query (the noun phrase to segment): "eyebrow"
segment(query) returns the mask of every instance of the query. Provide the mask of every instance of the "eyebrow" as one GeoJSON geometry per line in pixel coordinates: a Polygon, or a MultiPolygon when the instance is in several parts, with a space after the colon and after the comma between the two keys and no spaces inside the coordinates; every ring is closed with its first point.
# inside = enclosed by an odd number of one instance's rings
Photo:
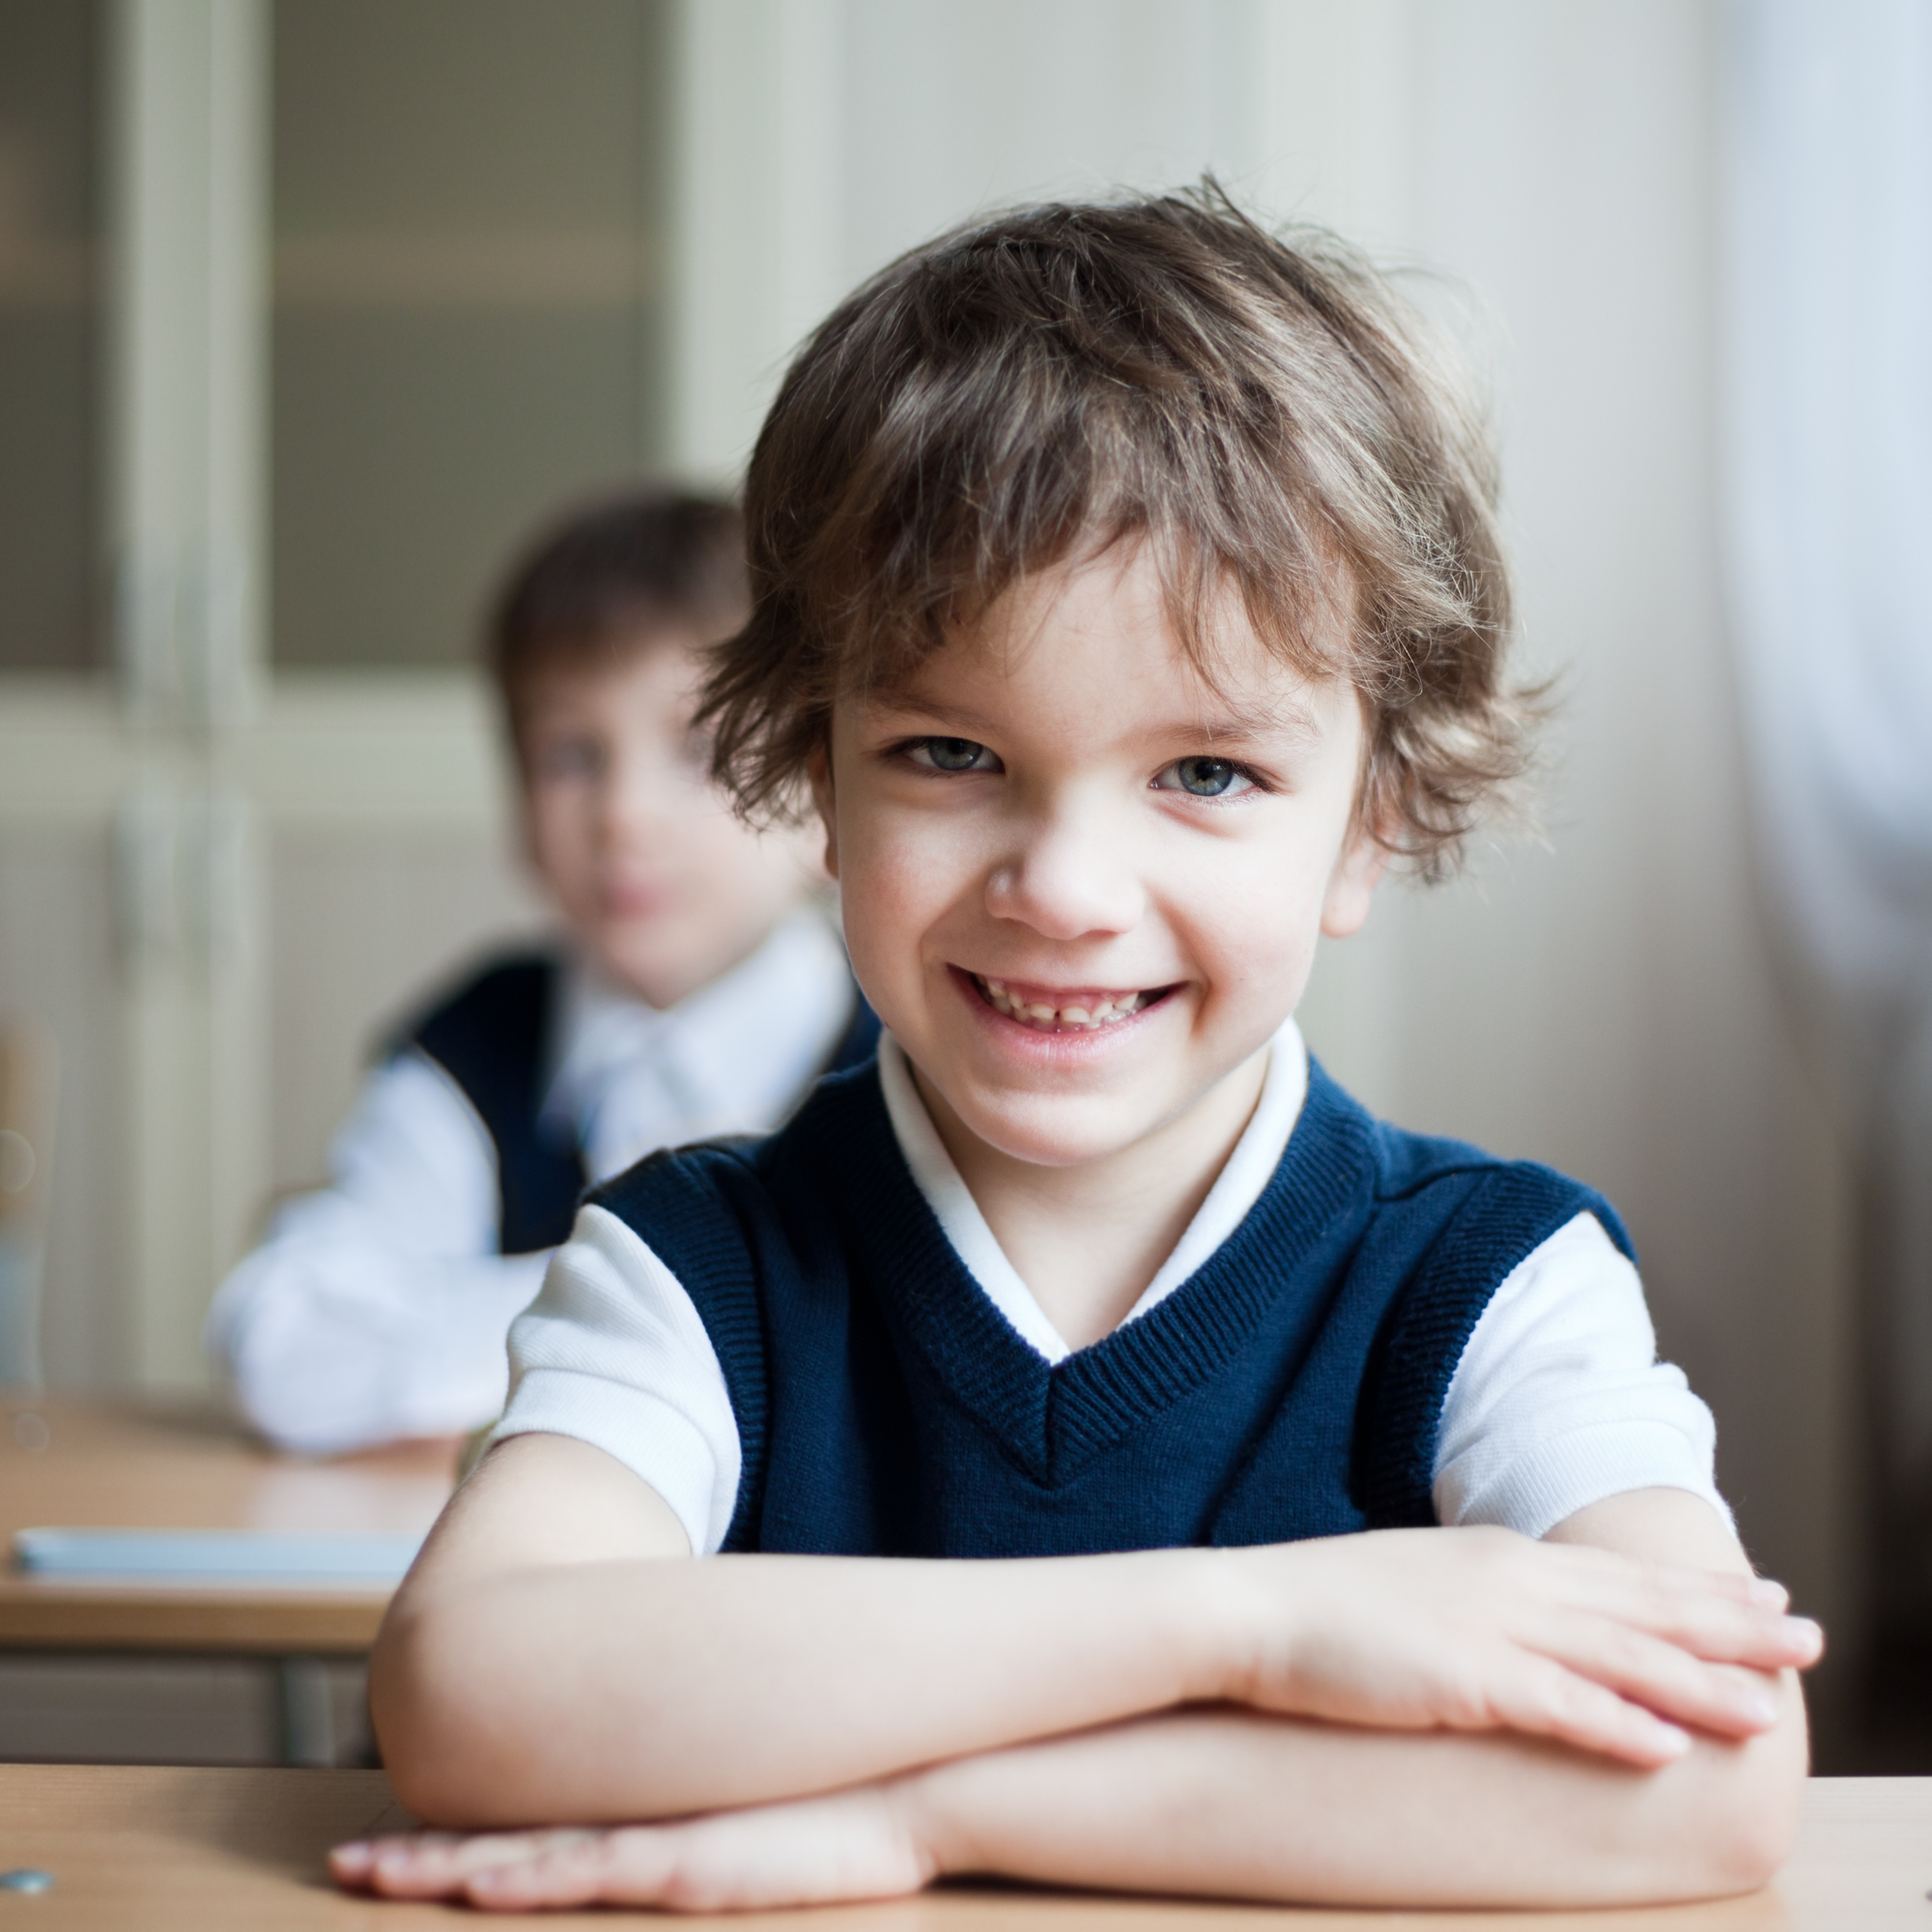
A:
{"type": "Polygon", "coordinates": [[[874,693],[867,701],[867,708],[882,714],[895,714],[961,726],[959,736],[967,736],[976,731],[989,736],[998,729],[998,722],[969,707],[943,703],[907,690],[874,693]]]}
{"type": "Polygon", "coordinates": [[[1232,705],[1218,712],[1197,716],[1187,721],[1184,729],[1200,733],[1208,740],[1249,740],[1284,732],[1297,740],[1319,736],[1319,723],[1305,707],[1292,700],[1251,706],[1232,705]]]}

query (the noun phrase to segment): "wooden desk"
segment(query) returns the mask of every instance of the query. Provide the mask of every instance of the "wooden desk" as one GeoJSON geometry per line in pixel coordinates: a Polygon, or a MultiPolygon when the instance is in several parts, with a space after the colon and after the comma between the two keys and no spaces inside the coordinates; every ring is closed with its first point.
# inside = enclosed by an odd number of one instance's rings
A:
{"type": "MultiPolygon", "coordinates": [[[[149,1932],[224,1932],[228,1928],[375,1932],[390,1927],[517,1924],[558,1926],[557,1917],[510,1918],[354,1899],[328,1889],[321,1860],[329,1843],[405,1823],[380,1773],[0,1766],[0,1867],[34,1866],[54,1874],[54,1889],[32,1898],[0,1893],[0,1927],[32,1925],[34,1932],[100,1932],[137,1924],[149,1932]]],[[[1299,1932],[1362,1932],[1375,1925],[1427,1926],[1438,1932],[1923,1932],[1932,1919],[1932,1779],[1814,1781],[1800,1850],[1774,1889],[1741,1899],[1642,1912],[1499,1915],[1330,1913],[959,1889],[879,1905],[703,1921],[746,1932],[783,1926],[798,1932],[1236,1932],[1271,1923],[1299,1932]]]]}
{"type": "MultiPolygon", "coordinates": [[[[14,1530],[35,1525],[214,1528],[392,1533],[426,1531],[450,1492],[454,1445],[416,1445],[326,1462],[281,1458],[207,1412],[82,1404],[13,1393],[0,1397],[0,1543],[10,1547],[14,1530]]],[[[280,1655],[354,1654],[368,1650],[386,1601],[387,1591],[279,1585],[135,1587],[25,1577],[8,1569],[0,1573],[0,1648],[219,1652],[280,1655]]]]}

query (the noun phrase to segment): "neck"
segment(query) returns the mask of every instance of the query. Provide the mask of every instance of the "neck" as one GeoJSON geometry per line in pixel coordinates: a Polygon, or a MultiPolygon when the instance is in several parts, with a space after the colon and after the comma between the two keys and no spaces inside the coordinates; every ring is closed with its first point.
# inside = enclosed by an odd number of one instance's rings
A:
{"type": "Polygon", "coordinates": [[[913,1067],[915,1083],[936,1130],[997,1241],[1047,1318],[1072,1350],[1088,1347],[1120,1325],[1175,1248],[1225,1165],[1259,1102],[1269,1062],[1265,1046],[1218,1082],[1184,1113],[1134,1143],[1099,1159],[1056,1168],[1009,1156],[973,1134],[925,1077],[913,1067]]]}

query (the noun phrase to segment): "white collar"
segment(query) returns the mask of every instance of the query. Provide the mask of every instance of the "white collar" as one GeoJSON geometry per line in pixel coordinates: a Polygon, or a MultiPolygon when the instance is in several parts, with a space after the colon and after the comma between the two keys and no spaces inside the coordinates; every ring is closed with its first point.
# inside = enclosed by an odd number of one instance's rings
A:
{"type": "MultiPolygon", "coordinates": [[[[1052,1365],[1072,1352],[1003,1251],[941,1141],[921,1097],[902,1049],[890,1034],[883,1034],[878,1047],[881,1086],[895,1139],[915,1181],[968,1271],[1020,1337],[1052,1365]]],[[[1271,1038],[1263,1093],[1234,1150],[1175,1248],[1123,1320],[1122,1326],[1150,1311],[1192,1275],[1225,1242],[1257,1202],[1283,1156],[1305,1098],[1308,1077],[1307,1048],[1292,1016],[1271,1038]]]]}
{"type": "Polygon", "coordinates": [[[616,988],[580,957],[567,962],[561,994],[555,1065],[541,1111],[545,1120],[568,1124],[574,1139],[586,1146],[594,1136],[596,1119],[617,1084],[647,1064],[684,1116],[679,1138],[731,1131],[770,1131],[780,1123],[811,1077],[829,1060],[851,1017],[855,996],[841,942],[821,914],[808,907],[782,922],[748,958],[668,1009],[657,1009],[616,988]]]}

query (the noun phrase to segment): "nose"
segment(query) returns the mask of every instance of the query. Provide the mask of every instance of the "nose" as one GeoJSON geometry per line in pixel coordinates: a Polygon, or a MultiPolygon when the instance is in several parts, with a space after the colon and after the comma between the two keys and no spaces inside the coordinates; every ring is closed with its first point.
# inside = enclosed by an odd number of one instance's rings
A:
{"type": "Polygon", "coordinates": [[[1063,941],[1121,933],[1133,929],[1145,913],[1148,898],[1124,830],[1094,801],[1063,800],[1015,826],[1012,846],[988,875],[985,903],[995,918],[1021,923],[1047,938],[1063,941]]]}

